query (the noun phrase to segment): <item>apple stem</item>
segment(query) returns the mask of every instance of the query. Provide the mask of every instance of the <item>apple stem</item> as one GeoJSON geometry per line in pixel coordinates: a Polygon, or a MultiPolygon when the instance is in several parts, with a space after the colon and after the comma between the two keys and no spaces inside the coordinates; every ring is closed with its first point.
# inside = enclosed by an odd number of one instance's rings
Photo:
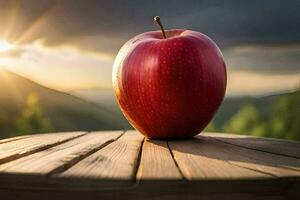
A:
{"type": "Polygon", "coordinates": [[[155,23],[156,21],[160,27],[164,38],[166,39],[167,38],[165,33],[164,28],[162,24],[159,16],[155,16],[154,19],[155,23]]]}

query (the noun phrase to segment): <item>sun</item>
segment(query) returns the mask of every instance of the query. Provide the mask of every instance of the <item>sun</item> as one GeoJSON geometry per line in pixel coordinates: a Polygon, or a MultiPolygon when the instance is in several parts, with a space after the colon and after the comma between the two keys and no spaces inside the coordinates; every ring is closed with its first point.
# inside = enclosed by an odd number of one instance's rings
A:
{"type": "Polygon", "coordinates": [[[11,50],[15,48],[16,47],[12,44],[4,40],[0,40],[0,52],[6,52],[11,50]]]}

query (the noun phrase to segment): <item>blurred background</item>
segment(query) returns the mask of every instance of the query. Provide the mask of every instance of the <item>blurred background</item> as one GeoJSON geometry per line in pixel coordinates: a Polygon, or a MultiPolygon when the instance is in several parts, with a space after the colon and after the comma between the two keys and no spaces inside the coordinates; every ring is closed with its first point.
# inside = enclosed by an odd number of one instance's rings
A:
{"type": "Polygon", "coordinates": [[[221,48],[227,65],[228,75],[228,84],[226,97],[221,107],[206,130],[212,131],[300,140],[300,11],[300,0],[254,0],[250,1],[228,0],[191,0],[179,1],[171,0],[165,1],[153,0],[149,1],[135,0],[84,0],[0,0],[0,139],[20,135],[44,132],[80,130],[98,130],[127,129],[131,128],[121,113],[114,99],[111,80],[112,65],[119,48],[132,37],[145,31],[158,30],[157,26],[153,21],[153,16],[160,15],[166,28],[181,28],[199,31],[211,37],[221,48]]]}

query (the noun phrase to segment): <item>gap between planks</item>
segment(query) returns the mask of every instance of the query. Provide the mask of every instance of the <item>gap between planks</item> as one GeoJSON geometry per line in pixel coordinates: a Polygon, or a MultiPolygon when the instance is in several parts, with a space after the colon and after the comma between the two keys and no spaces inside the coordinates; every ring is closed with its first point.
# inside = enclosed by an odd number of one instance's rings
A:
{"type": "Polygon", "coordinates": [[[202,135],[211,137],[221,142],[248,149],[264,152],[287,157],[296,158],[300,159],[300,142],[296,141],[287,140],[283,140],[275,138],[268,138],[251,136],[239,135],[235,134],[213,133],[204,133],[200,135],[202,135]],[[287,147],[283,145],[288,145],[288,149],[287,147]],[[247,141],[244,140],[247,139],[247,141]]]}
{"type": "Polygon", "coordinates": [[[298,176],[300,175],[300,159],[283,155],[279,155],[275,153],[267,152],[241,146],[230,143],[225,142],[214,137],[208,136],[204,136],[198,135],[197,138],[206,138],[214,144],[218,144],[218,146],[224,149],[222,154],[224,158],[227,158],[229,163],[237,166],[242,167],[262,173],[271,175],[278,178],[298,176]]]}
{"type": "Polygon", "coordinates": [[[183,180],[180,170],[176,164],[175,160],[173,158],[170,150],[166,141],[161,140],[157,140],[145,139],[143,145],[141,149],[141,154],[140,163],[138,167],[138,170],[136,174],[136,178],[137,182],[141,182],[147,180],[147,181],[152,180],[173,180],[179,181],[183,180]]]}
{"type": "Polygon", "coordinates": [[[24,139],[28,137],[31,137],[29,136],[23,135],[25,136],[20,136],[11,138],[3,139],[0,140],[0,144],[2,144],[15,141],[18,140],[24,139]]]}
{"type": "Polygon", "coordinates": [[[47,175],[48,176],[53,174],[62,172],[66,170],[74,165],[78,162],[92,154],[122,136],[123,132],[119,131],[112,131],[110,132],[101,132],[103,133],[95,132],[88,133],[80,137],[74,139],[59,145],[53,147],[46,150],[35,153],[11,162],[0,165],[0,172],[12,173],[33,174],[47,175]]]}
{"type": "Polygon", "coordinates": [[[108,145],[116,141],[120,138],[126,133],[122,132],[119,136],[113,139],[107,141],[83,155],[76,157],[72,160],[58,168],[57,168],[49,173],[49,174],[47,175],[52,176],[56,174],[63,173],[63,172],[68,170],[69,169],[73,166],[77,164],[77,163],[93,154],[100,150],[104,148],[108,145]]]}
{"type": "Polygon", "coordinates": [[[136,131],[127,131],[124,135],[117,140],[107,145],[103,148],[78,162],[68,169],[55,175],[55,177],[68,178],[98,179],[98,184],[104,183],[108,184],[114,182],[113,184],[125,183],[125,182],[136,185],[145,180],[183,180],[183,178],[167,144],[167,141],[149,140],[136,131]]]}
{"type": "Polygon", "coordinates": [[[176,160],[171,148],[170,149],[169,141],[167,141],[167,146],[174,162],[181,176],[184,181],[188,181],[187,180],[179,166],[178,162],[176,161],[178,160],[176,160]]]}
{"type": "Polygon", "coordinates": [[[55,177],[66,178],[96,179],[97,179],[99,184],[104,183],[109,184],[115,182],[112,184],[124,183],[128,184],[128,183],[132,184],[135,180],[135,174],[136,168],[139,163],[139,156],[141,147],[144,137],[134,131],[127,131],[117,140],[113,142],[89,156],[83,159],[75,165],[70,168],[62,173],[59,174],[55,177]]]}
{"type": "Polygon", "coordinates": [[[224,150],[215,145],[205,139],[199,139],[195,138],[188,140],[180,140],[170,141],[169,145],[181,171],[184,177],[189,181],[219,180],[248,179],[267,178],[271,176],[262,173],[256,172],[256,171],[233,165],[226,160],[220,153],[224,150]]]}
{"type": "Polygon", "coordinates": [[[2,150],[0,156],[0,165],[6,163],[31,155],[38,152],[46,150],[50,148],[67,142],[82,136],[86,134],[88,132],[67,132],[65,133],[61,133],[58,138],[57,136],[58,135],[53,133],[34,135],[18,140],[15,140],[10,142],[1,144],[0,146],[0,150],[2,150]],[[39,139],[40,140],[44,140],[47,139],[47,135],[49,140],[54,138],[53,142],[40,143],[39,139]]]}

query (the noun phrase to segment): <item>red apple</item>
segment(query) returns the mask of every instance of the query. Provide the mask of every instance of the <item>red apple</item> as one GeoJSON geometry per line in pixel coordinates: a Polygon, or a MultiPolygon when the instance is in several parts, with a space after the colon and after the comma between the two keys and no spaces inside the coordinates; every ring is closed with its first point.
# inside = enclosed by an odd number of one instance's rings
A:
{"type": "Polygon", "coordinates": [[[164,31],[159,18],[155,18],[161,27],[162,31],[158,31],[148,32],[138,35],[127,42],[121,49],[116,58],[113,69],[113,86],[116,98],[125,116],[132,125],[136,129],[146,136],[154,139],[181,138],[193,136],[197,134],[203,130],[212,118],[223,100],[226,88],[226,68],[221,51],[213,41],[207,36],[196,31],[176,29],[164,31]]]}

